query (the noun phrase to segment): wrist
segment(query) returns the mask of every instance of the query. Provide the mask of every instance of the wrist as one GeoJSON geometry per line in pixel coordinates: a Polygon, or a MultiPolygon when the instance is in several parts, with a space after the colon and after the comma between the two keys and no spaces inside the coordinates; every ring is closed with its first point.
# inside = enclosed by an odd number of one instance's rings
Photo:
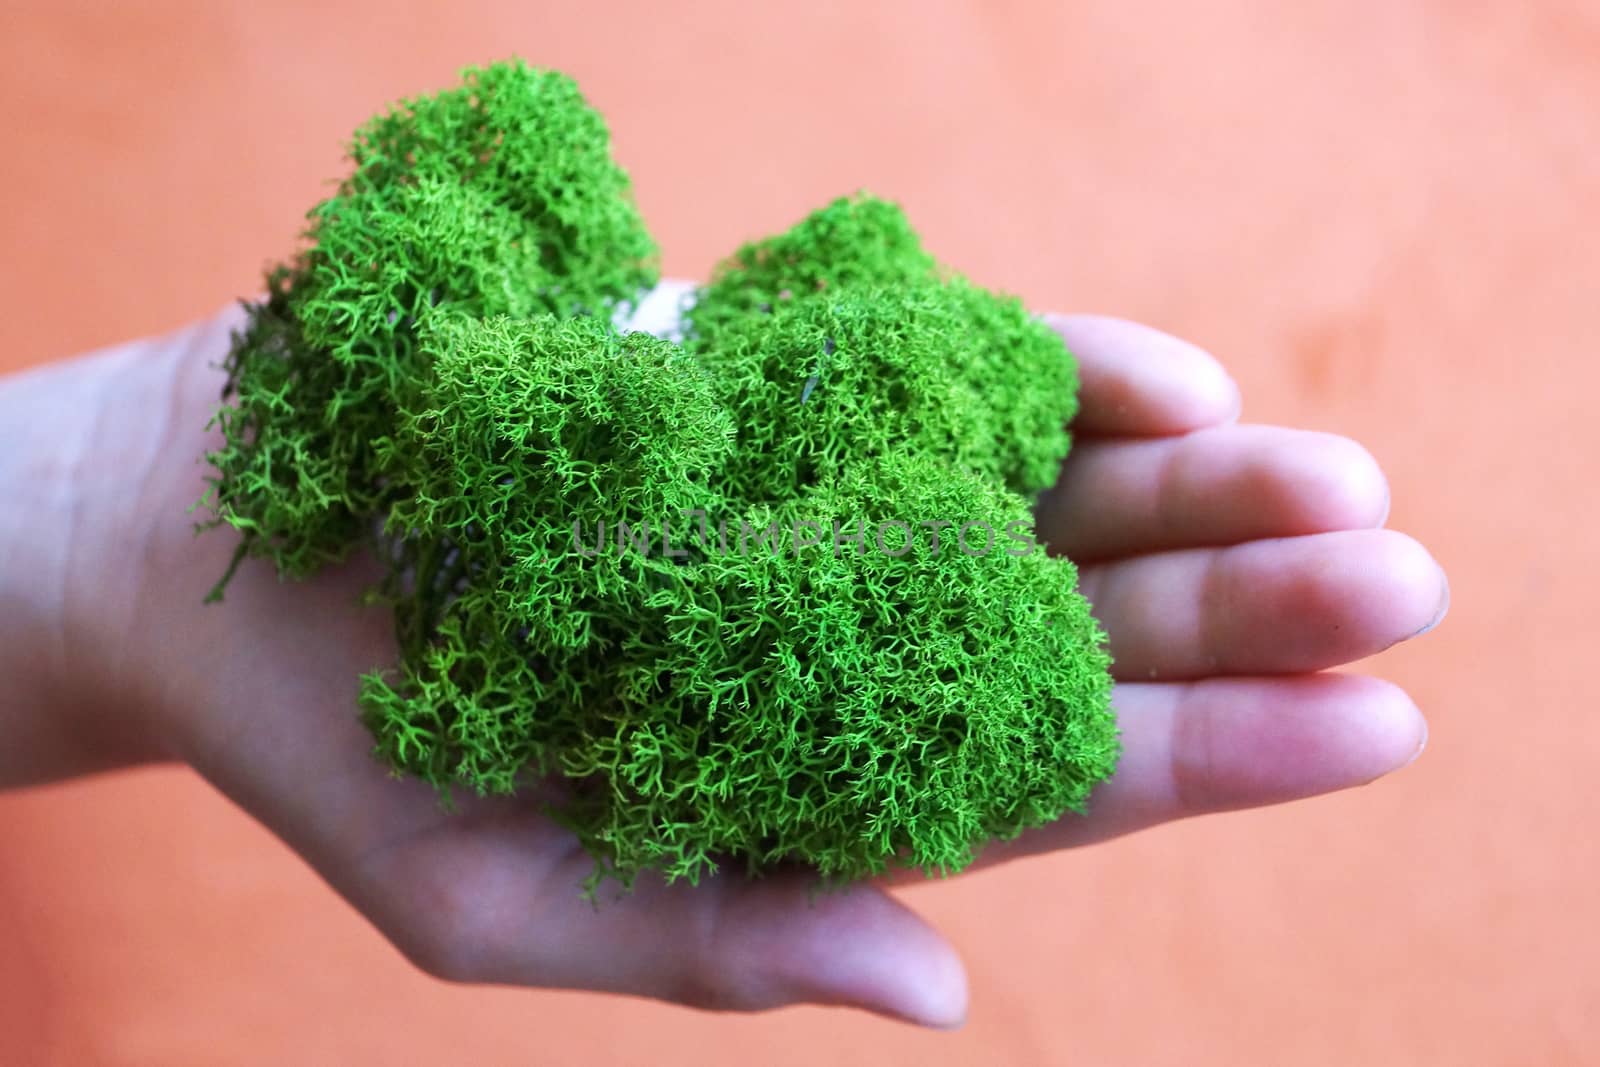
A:
{"type": "Polygon", "coordinates": [[[204,489],[203,472],[194,455],[175,455],[192,440],[198,449],[205,416],[192,428],[187,397],[195,371],[196,344],[217,342],[213,325],[123,346],[0,380],[0,625],[0,675],[8,679],[0,703],[0,786],[25,784],[173,758],[176,751],[174,695],[154,667],[151,650],[162,650],[166,619],[149,615],[161,580],[149,570],[177,534],[192,540],[186,508],[204,489]],[[193,497],[182,503],[173,495],[192,479],[193,497]]]}

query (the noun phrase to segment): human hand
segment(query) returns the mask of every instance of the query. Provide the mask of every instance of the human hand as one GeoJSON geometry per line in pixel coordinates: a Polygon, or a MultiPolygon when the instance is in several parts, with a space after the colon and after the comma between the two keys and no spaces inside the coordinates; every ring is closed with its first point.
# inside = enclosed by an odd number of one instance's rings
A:
{"type": "MultiPolygon", "coordinates": [[[[31,495],[28,523],[0,523],[11,593],[34,623],[9,646],[61,728],[46,738],[55,760],[0,761],[0,782],[155,759],[183,759],[274,831],[422,969],[449,980],[625,992],[715,1009],[755,1010],[799,1002],[847,1004],[932,1025],[956,1025],[966,1012],[965,976],[951,946],[879,886],[814,897],[804,872],[713,878],[694,887],[641,879],[634,892],[593,909],[577,892],[592,863],[571,837],[539,815],[532,797],[465,802],[456,814],[441,812],[431,788],[388,777],[354,711],[355,678],[395,657],[387,614],[358,603],[376,570],[359,560],[300,584],[282,584],[264,563],[246,563],[229,587],[225,607],[201,604],[234,548],[220,531],[195,540],[187,507],[203,493],[206,469],[195,460],[216,442],[202,430],[217,404],[232,313],[182,332],[0,384],[0,424],[11,449],[0,479],[31,495]],[[17,457],[78,455],[61,470],[17,457]]],[[[1125,751],[1119,772],[1094,794],[1090,812],[987,849],[979,865],[1087,842],[1196,813],[1271,803],[1363,783],[1410,761],[1426,732],[1406,695],[1376,679],[1313,673],[1369,655],[1438,621],[1448,598],[1442,572],[1415,541],[1380,529],[1388,499],[1381,472],[1358,445],[1323,434],[1233,425],[1238,393],[1215,361],[1181,342],[1131,324],[1085,317],[1053,320],[1081,361],[1084,389],[1075,450],[1038,512],[1039,537],[1081,563],[1083,586],[1110,638],[1125,751]]],[[[661,326],[682,288],[663,287],[642,310],[638,325],[661,326]]],[[[0,731],[32,719],[20,701],[0,719],[0,731]]]]}

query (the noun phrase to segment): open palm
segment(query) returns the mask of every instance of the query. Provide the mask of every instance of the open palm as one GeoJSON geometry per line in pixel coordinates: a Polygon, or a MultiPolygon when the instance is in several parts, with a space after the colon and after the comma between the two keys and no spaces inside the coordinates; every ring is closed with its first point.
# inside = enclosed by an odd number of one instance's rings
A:
{"type": "MultiPolygon", "coordinates": [[[[296,586],[281,583],[263,562],[243,566],[221,607],[201,603],[234,548],[224,532],[194,538],[187,508],[204,490],[205,425],[218,400],[231,313],[170,337],[146,341],[32,376],[37,434],[65,391],[96,402],[69,538],[74,547],[72,589],[94,589],[95,609],[72,656],[126,714],[163,740],[154,754],[185,760],[284,839],[419,966],[446,979],[625,992],[721,1009],[757,1009],[797,1002],[845,1003],[938,1026],[958,1023],[965,1013],[966,983],[956,954],[936,932],[878,886],[813,897],[805,872],[713,878],[695,887],[642,880],[633,893],[592,908],[577,891],[592,861],[528,799],[474,801],[446,815],[429,787],[389,777],[353,709],[356,675],[395,658],[386,614],[358,602],[374,571],[360,560],[296,586]]],[[[1119,772],[1092,797],[1089,811],[985,851],[979,865],[1081,844],[1198,813],[1273,803],[1364,783],[1413,759],[1426,737],[1421,717],[1403,692],[1377,679],[1320,672],[1374,653],[1436,624],[1448,602],[1444,574],[1416,541],[1382,529],[1389,497],[1381,472],[1363,449],[1344,438],[1236,423],[1238,392],[1215,361],[1189,345],[1135,324],[1083,316],[1052,319],[1080,360],[1084,386],[1075,449],[1037,513],[1040,538],[1080,563],[1083,587],[1110,639],[1125,752],[1119,772]]],[[[667,287],[645,305],[643,326],[659,326],[681,290],[667,287]]]]}

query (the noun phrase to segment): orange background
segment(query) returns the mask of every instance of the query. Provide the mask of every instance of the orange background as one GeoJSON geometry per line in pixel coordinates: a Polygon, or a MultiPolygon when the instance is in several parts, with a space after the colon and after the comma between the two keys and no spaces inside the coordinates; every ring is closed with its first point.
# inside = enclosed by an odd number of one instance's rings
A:
{"type": "Polygon", "coordinates": [[[1247,417],[1344,432],[1370,445],[1394,481],[1393,524],[1429,543],[1451,574],[1455,609],[1441,630],[1370,665],[1406,686],[1432,721],[1432,746],[1417,765],[1371,788],[1269,811],[1216,817],[908,893],[965,951],[974,982],[970,1025],[952,1037],[817,1008],[754,1018],[717,1017],[614,997],[452,987],[421,977],[275,840],[186,771],[147,771],[0,797],[0,1064],[821,1064],[1594,1063],[1600,1056],[1597,807],[1600,719],[1585,681],[1594,660],[1596,389],[1600,384],[1600,12],[1589,2],[1347,2],[838,4],[320,3],[67,4],[35,0],[0,14],[1,368],[19,367],[180,323],[255,290],[263,263],[287,251],[354,125],[391,98],[447,85],[458,66],[516,54],[572,73],[606,116],[672,274],[698,277],[741,239],[779,229],[834,195],[863,186],[902,202],[940,257],[1041,307],[1119,313],[1195,339],[1225,358],[1243,385],[1247,417]]]}

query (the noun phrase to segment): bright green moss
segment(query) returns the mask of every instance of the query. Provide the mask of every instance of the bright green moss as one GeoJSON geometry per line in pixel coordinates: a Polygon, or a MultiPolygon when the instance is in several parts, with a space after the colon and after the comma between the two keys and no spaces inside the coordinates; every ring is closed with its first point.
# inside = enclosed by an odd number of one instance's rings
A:
{"type": "Polygon", "coordinates": [[[389,525],[410,564],[396,590],[405,652],[403,676],[369,675],[361,701],[385,759],[443,788],[461,782],[490,793],[512,792],[533,773],[558,772],[586,784],[555,810],[611,875],[627,882],[647,867],[695,880],[727,857],[757,868],[802,859],[833,879],[867,876],[895,863],[933,870],[960,869],[982,843],[1081,809],[1090,787],[1114,766],[1117,750],[1105,654],[1070,565],[1034,546],[1026,503],[991,480],[960,472],[927,451],[852,459],[780,505],[741,511],[720,493],[751,452],[734,434],[707,372],[676,345],[635,334],[620,338],[598,319],[541,320],[446,320],[424,332],[437,377],[416,410],[401,413],[402,431],[425,443],[416,500],[395,508],[389,525]],[[646,548],[598,531],[624,520],[650,529],[646,548]]]}
{"type": "Polygon", "coordinates": [[[1078,374],[1076,363],[1058,333],[1026,310],[1017,298],[996,295],[956,276],[944,284],[942,296],[961,323],[960,330],[966,342],[955,365],[959,379],[981,398],[993,437],[987,440],[994,471],[1008,487],[1028,498],[1053,485],[1071,445],[1067,426],[1077,413],[1078,374]]]}
{"type": "Polygon", "coordinates": [[[614,316],[653,279],[653,248],[610,156],[606,129],[566,78],[513,63],[468,72],[462,87],[405,103],[362,127],[350,149],[355,171],[311,215],[308,250],[277,272],[231,349],[212,497],[216,520],[244,533],[243,550],[298,578],[365,546],[387,567],[375,596],[393,611],[401,658],[361,679],[360,708],[384,762],[439,787],[508,795],[547,775],[565,780],[553,810],[596,859],[596,876],[629,882],[644,869],[695,880],[728,860],[752,870],[801,861],[836,882],[906,866],[941,872],[962,868],[982,844],[1079,810],[1119,754],[1104,642],[1068,564],[1027,543],[1027,496],[1050,483],[1069,444],[1065,426],[1076,409],[1076,367],[1057,336],[1020,307],[936,266],[897,207],[865,196],[836,201],[780,236],[743,247],[699,295],[682,344],[614,330],[614,316]]]}
{"type": "MultiPolygon", "coordinates": [[[[302,577],[346,555],[362,536],[362,512],[352,506],[351,470],[358,461],[356,443],[315,414],[337,393],[339,368],[308,345],[288,299],[298,277],[291,267],[280,267],[268,276],[268,298],[248,307],[246,327],[237,332],[223,366],[228,380],[216,420],[225,443],[206,457],[216,470],[206,502],[215,516],[207,526],[227,523],[243,535],[235,567],[244,554],[269,556],[285,576],[302,577]]],[[[230,567],[211,594],[217,598],[233,573],[230,567]]]]}
{"type": "Polygon", "coordinates": [[[968,864],[979,846],[1082,809],[1091,787],[1113,770],[1120,747],[1108,703],[1108,661],[1069,562],[1035,551],[1012,557],[1002,546],[1008,524],[1030,525],[1025,503],[1003,490],[926,457],[888,457],[858,465],[800,501],[753,516],[753,527],[775,518],[787,532],[782,550],[711,555],[695,566],[650,667],[660,684],[622,696],[563,757],[567,773],[607,781],[611,788],[578,795],[562,815],[609,872],[625,881],[646,867],[693,880],[729,856],[755,870],[786,860],[809,863],[830,879],[853,879],[900,866],[950,872],[968,864]],[[963,553],[955,527],[946,527],[937,551],[925,522],[988,523],[994,544],[973,528],[963,553]],[[808,546],[788,535],[796,521],[818,523],[821,543],[808,546]],[[907,524],[913,547],[898,556],[905,532],[880,524],[907,524]],[[864,532],[863,545],[836,542],[834,524],[845,537],[864,532]]]}
{"type": "Polygon", "coordinates": [[[403,437],[416,442],[413,497],[394,506],[387,527],[395,570],[387,592],[396,608],[405,676],[397,681],[376,674],[366,680],[362,703],[383,755],[398,767],[443,787],[459,782],[487,792],[510,792],[529,769],[550,770],[608,709],[640,645],[660,640],[665,596],[682,589],[684,567],[662,550],[662,519],[688,542],[684,512],[718,506],[707,485],[731,448],[731,426],[701,370],[677,346],[641,334],[619,335],[598,318],[532,320],[447,318],[423,330],[422,343],[434,361],[436,379],[398,418],[403,437]],[[619,522],[654,525],[648,552],[617,551],[613,544],[619,522]],[[600,551],[602,523],[612,544],[600,551]]]}
{"type": "Polygon", "coordinates": [[[934,456],[958,468],[999,477],[1003,447],[996,413],[984,397],[965,382],[958,366],[975,353],[942,286],[925,283],[897,288],[841,287],[824,296],[786,302],[771,311],[730,319],[695,345],[697,355],[716,383],[737,427],[739,447],[721,482],[730,498],[747,503],[781,503],[843,470],[849,463],[897,452],[934,456]]]}
{"type": "Polygon", "coordinates": [[[691,335],[710,335],[728,323],[740,322],[750,314],[769,311],[787,302],[847,286],[895,287],[935,279],[937,267],[898,206],[864,193],[840,198],[811,214],[789,230],[764,240],[745,244],[718,269],[685,317],[691,335]]]}
{"type": "Polygon", "coordinates": [[[404,469],[378,463],[379,449],[393,456],[394,407],[428,379],[427,359],[416,343],[419,329],[439,311],[471,315],[608,314],[655,282],[655,247],[632,204],[627,176],[610,160],[608,129],[567,77],[514,62],[466,72],[461,87],[405,102],[359,129],[349,150],[355,168],[336,193],[310,212],[309,247],[296,263],[274,273],[271,299],[236,341],[228,366],[232,411],[220,419],[226,444],[211,458],[219,473],[211,502],[217,519],[244,532],[244,552],[271,558],[284,574],[298,578],[348,553],[371,517],[408,495],[404,469]]]}
{"type": "MultiPolygon", "coordinates": [[[[773,397],[757,392],[734,400],[744,416],[774,410],[789,393],[797,370],[803,383],[826,361],[810,357],[839,319],[853,323],[853,347],[867,351],[841,356],[837,364],[847,367],[864,355],[880,366],[860,369],[844,387],[871,390],[852,399],[876,409],[896,408],[907,395],[896,363],[952,379],[958,396],[948,400],[914,388],[895,426],[884,426],[882,409],[856,433],[956,433],[962,440],[930,445],[959,465],[1001,478],[1011,489],[1030,497],[1052,484],[1071,443],[1066,427],[1076,413],[1077,368],[1059,335],[1026,311],[1017,299],[994,294],[935,264],[897,206],[866,195],[837,200],[778,235],[745,246],[721,266],[687,313],[689,344],[711,360],[731,363],[734,374],[747,383],[765,367],[773,397]],[[946,417],[929,421],[920,414],[928,403],[953,404],[946,417]],[[872,372],[880,368],[888,373],[884,386],[873,387],[872,372]]],[[[834,420],[809,410],[803,419],[811,434],[832,434],[829,424],[856,418],[835,382],[834,420]]],[[[782,439],[782,430],[759,428],[768,439],[782,439]]]]}

